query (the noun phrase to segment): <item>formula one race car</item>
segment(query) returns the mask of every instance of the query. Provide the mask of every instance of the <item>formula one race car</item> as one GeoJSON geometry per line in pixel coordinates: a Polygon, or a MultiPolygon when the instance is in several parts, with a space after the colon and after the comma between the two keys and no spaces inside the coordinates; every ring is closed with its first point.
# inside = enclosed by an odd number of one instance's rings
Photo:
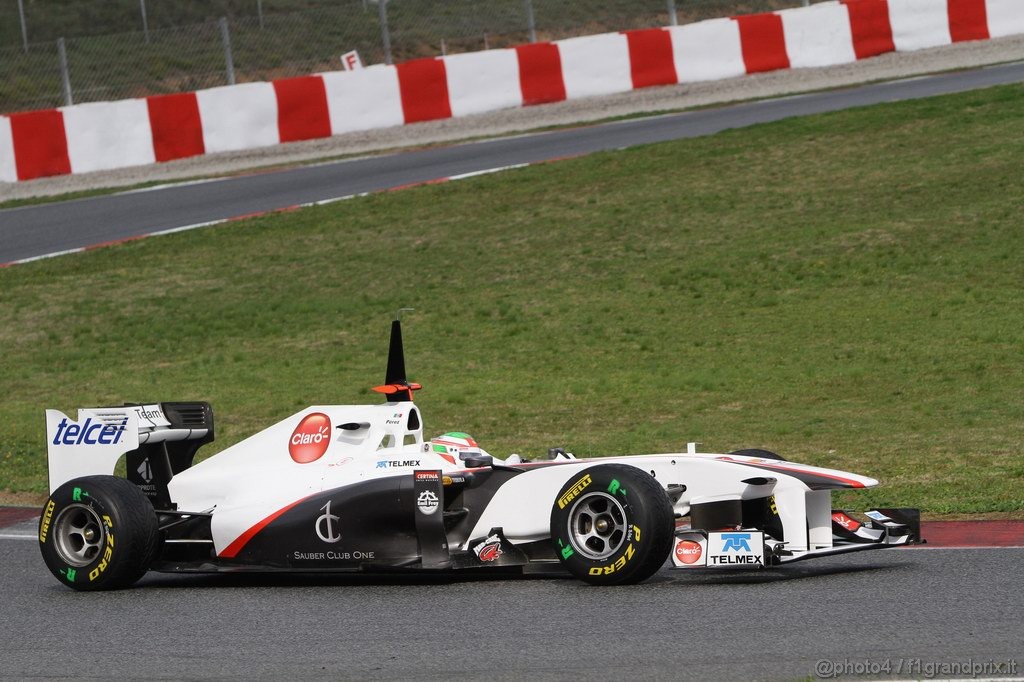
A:
{"type": "Polygon", "coordinates": [[[385,384],[374,389],[387,397],[384,405],[312,406],[193,466],[196,450],[215,439],[212,407],[205,402],[164,402],[79,410],[76,421],[56,410],[46,410],[50,496],[40,518],[39,541],[44,561],[58,580],[80,591],[128,587],[149,570],[171,572],[308,571],[321,572],[488,571],[498,575],[565,571],[591,584],[608,585],[642,582],[670,560],[677,569],[762,567],[855,550],[906,545],[920,541],[918,512],[910,509],[875,509],[857,517],[831,507],[831,490],[876,486],[874,478],[793,463],[764,450],[743,450],[727,454],[698,454],[693,443],[680,453],[579,459],[557,447],[543,461],[492,457],[464,432],[424,441],[422,417],[412,395],[421,386],[407,381],[399,321],[393,323],[385,384]],[[111,475],[124,456],[127,479],[111,475]]]}

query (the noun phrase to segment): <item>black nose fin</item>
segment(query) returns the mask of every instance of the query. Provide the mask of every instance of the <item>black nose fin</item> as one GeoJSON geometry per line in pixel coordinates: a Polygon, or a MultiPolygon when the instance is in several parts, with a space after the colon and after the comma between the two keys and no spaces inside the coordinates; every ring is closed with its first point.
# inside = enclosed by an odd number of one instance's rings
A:
{"type": "Polygon", "coordinates": [[[388,402],[413,401],[412,392],[423,388],[418,384],[407,381],[406,373],[403,342],[400,321],[396,319],[392,323],[386,375],[384,385],[372,388],[375,392],[386,394],[388,402]]]}

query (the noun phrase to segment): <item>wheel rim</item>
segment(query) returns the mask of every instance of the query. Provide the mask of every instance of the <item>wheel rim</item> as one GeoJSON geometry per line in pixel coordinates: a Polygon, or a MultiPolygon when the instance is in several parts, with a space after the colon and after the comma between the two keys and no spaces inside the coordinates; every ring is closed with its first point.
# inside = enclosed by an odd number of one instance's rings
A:
{"type": "Polygon", "coordinates": [[[54,533],[56,548],[62,560],[72,567],[83,567],[93,562],[99,554],[105,540],[105,529],[99,516],[92,508],[81,504],[73,504],[61,511],[54,524],[54,533]]]}
{"type": "Polygon", "coordinates": [[[569,518],[569,537],[574,549],[587,558],[593,560],[603,560],[613,555],[625,541],[627,533],[626,513],[623,507],[614,497],[604,492],[593,492],[581,497],[572,508],[569,518]]]}

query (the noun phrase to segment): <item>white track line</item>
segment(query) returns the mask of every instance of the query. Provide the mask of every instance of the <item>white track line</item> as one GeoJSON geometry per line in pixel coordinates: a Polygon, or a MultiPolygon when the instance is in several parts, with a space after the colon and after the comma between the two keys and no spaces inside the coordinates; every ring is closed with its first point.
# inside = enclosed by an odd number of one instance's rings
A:
{"type": "MultiPolygon", "coordinates": [[[[459,180],[526,167],[530,163],[523,163],[470,172],[368,192],[357,193],[263,211],[250,214],[208,221],[161,230],[102,243],[39,255],[0,264],[0,268],[24,264],[70,254],[78,253],[155,236],[159,236],[219,225],[250,218],[254,218],[316,206],[320,206],[365,196],[376,193],[393,191],[459,180]]],[[[207,181],[203,180],[122,192],[120,194],[154,190],[183,185],[219,181],[226,178],[219,178],[207,181]]]]}

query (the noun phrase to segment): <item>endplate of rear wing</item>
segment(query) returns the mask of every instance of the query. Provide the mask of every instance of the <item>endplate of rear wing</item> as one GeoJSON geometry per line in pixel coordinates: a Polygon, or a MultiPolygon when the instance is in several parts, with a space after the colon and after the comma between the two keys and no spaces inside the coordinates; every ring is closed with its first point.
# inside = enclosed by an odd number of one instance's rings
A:
{"type": "Polygon", "coordinates": [[[112,474],[119,459],[127,453],[138,451],[142,446],[201,440],[205,442],[213,439],[213,420],[212,411],[207,403],[167,403],[79,409],[75,420],[58,410],[46,409],[48,472],[50,494],[67,481],[83,476],[112,474]]]}

